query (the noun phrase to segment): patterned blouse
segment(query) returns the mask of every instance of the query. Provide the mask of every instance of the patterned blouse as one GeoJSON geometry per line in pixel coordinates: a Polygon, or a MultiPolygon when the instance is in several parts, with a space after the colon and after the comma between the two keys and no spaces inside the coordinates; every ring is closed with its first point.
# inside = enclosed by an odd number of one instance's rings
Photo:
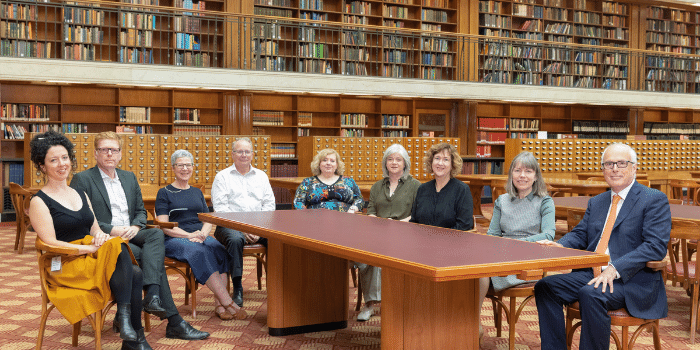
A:
{"type": "Polygon", "coordinates": [[[355,181],[350,177],[340,176],[338,180],[332,185],[328,185],[319,180],[316,176],[305,178],[297,189],[293,204],[296,209],[315,209],[322,208],[344,212],[347,212],[350,207],[355,206],[358,210],[362,210],[364,203],[361,192],[355,181]]]}

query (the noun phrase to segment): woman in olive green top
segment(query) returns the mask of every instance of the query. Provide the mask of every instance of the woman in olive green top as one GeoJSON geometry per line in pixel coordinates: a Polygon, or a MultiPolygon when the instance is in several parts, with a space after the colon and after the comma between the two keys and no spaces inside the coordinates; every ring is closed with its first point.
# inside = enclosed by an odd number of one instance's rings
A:
{"type": "MultiPolygon", "coordinates": [[[[367,215],[397,220],[406,221],[410,219],[411,211],[417,190],[421,183],[410,176],[410,159],[404,147],[399,144],[392,144],[384,153],[382,164],[384,177],[373,185],[370,192],[369,205],[367,211],[367,215]]],[[[363,296],[365,300],[365,305],[357,316],[357,321],[368,321],[373,314],[373,305],[381,301],[381,268],[360,263],[356,263],[359,269],[360,281],[363,287],[363,296]]]]}

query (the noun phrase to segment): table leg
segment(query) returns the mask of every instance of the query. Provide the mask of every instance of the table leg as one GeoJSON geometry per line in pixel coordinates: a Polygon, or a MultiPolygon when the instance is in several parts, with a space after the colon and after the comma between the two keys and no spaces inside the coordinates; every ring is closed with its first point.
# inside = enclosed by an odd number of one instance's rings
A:
{"type": "Polygon", "coordinates": [[[268,292],[268,326],[270,335],[277,336],[346,328],[348,315],[349,301],[348,262],[344,259],[285,244],[276,240],[270,240],[268,246],[267,288],[268,292]]]}
{"type": "Polygon", "coordinates": [[[478,280],[472,279],[441,282],[434,282],[427,279],[405,274],[395,270],[382,268],[382,296],[381,349],[478,349],[478,329],[479,325],[478,314],[478,280]]]}

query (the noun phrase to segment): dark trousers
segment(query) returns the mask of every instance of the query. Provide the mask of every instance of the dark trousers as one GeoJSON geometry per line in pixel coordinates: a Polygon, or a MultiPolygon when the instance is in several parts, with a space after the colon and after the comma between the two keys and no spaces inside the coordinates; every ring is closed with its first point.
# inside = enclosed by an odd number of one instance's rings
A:
{"type": "Polygon", "coordinates": [[[230,272],[232,278],[241,277],[243,270],[243,247],[245,243],[245,237],[242,232],[221,226],[217,226],[214,235],[217,240],[225,247],[231,257],[230,262],[230,272]]]}
{"type": "Polygon", "coordinates": [[[606,311],[623,308],[625,304],[625,287],[619,278],[613,282],[614,292],[610,293],[609,285],[603,294],[601,284],[597,289],[587,284],[593,277],[592,269],[586,269],[565,274],[551,275],[540,280],[535,286],[535,298],[539,316],[542,350],[557,350],[566,349],[565,319],[563,308],[567,305],[579,300],[582,324],[579,349],[584,350],[602,349],[608,350],[610,345],[610,318],[606,311]]]}
{"type": "Polygon", "coordinates": [[[159,295],[163,307],[166,311],[166,318],[175,315],[179,313],[173,299],[164,265],[164,233],[159,229],[154,228],[140,230],[138,234],[129,242],[130,247],[143,272],[143,285],[159,284],[159,295]],[[150,277],[146,272],[148,268],[150,277]]]}
{"type": "Polygon", "coordinates": [[[122,250],[117,260],[114,271],[109,281],[110,289],[117,304],[130,304],[131,318],[132,327],[137,330],[142,328],[141,322],[142,300],[142,273],[140,268],[132,263],[131,257],[125,243],[121,243],[122,250]]]}

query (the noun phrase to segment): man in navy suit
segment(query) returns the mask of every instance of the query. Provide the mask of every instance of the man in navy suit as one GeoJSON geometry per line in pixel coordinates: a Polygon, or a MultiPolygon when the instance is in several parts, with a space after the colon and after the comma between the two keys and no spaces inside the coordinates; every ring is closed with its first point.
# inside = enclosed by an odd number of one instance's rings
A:
{"type": "Polygon", "coordinates": [[[632,316],[644,319],[656,319],[666,317],[668,309],[664,282],[661,273],[646,268],[647,261],[664,260],[671,229],[671,215],[667,197],[660,191],[646,187],[636,182],[637,158],[635,151],[626,144],[616,143],[606,148],[602,157],[603,174],[611,190],[590,199],[584,217],[576,227],[557,242],[539,241],[540,244],[571,248],[595,252],[607,225],[612,225],[606,249],[604,242],[598,251],[610,255],[610,263],[597,275],[592,268],[574,270],[570,273],[547,276],[535,285],[535,297],[539,315],[542,349],[566,349],[565,320],[562,307],[579,300],[582,323],[579,349],[583,350],[598,349],[609,349],[611,324],[607,311],[625,307],[632,316]]]}
{"type": "Polygon", "coordinates": [[[166,327],[166,337],[188,340],[200,340],[208,337],[209,333],[197,330],[181,317],[173,301],[164,266],[164,233],[158,228],[146,228],[147,216],[138,182],[134,173],[116,168],[121,159],[122,139],[115,132],[101,132],[94,137],[96,166],[76,174],[72,178],[70,186],[79,191],[85,192],[90,199],[95,216],[101,229],[113,236],[119,236],[127,240],[143,272],[144,289],[146,293],[143,302],[144,311],[169,321],[166,327]]]}

